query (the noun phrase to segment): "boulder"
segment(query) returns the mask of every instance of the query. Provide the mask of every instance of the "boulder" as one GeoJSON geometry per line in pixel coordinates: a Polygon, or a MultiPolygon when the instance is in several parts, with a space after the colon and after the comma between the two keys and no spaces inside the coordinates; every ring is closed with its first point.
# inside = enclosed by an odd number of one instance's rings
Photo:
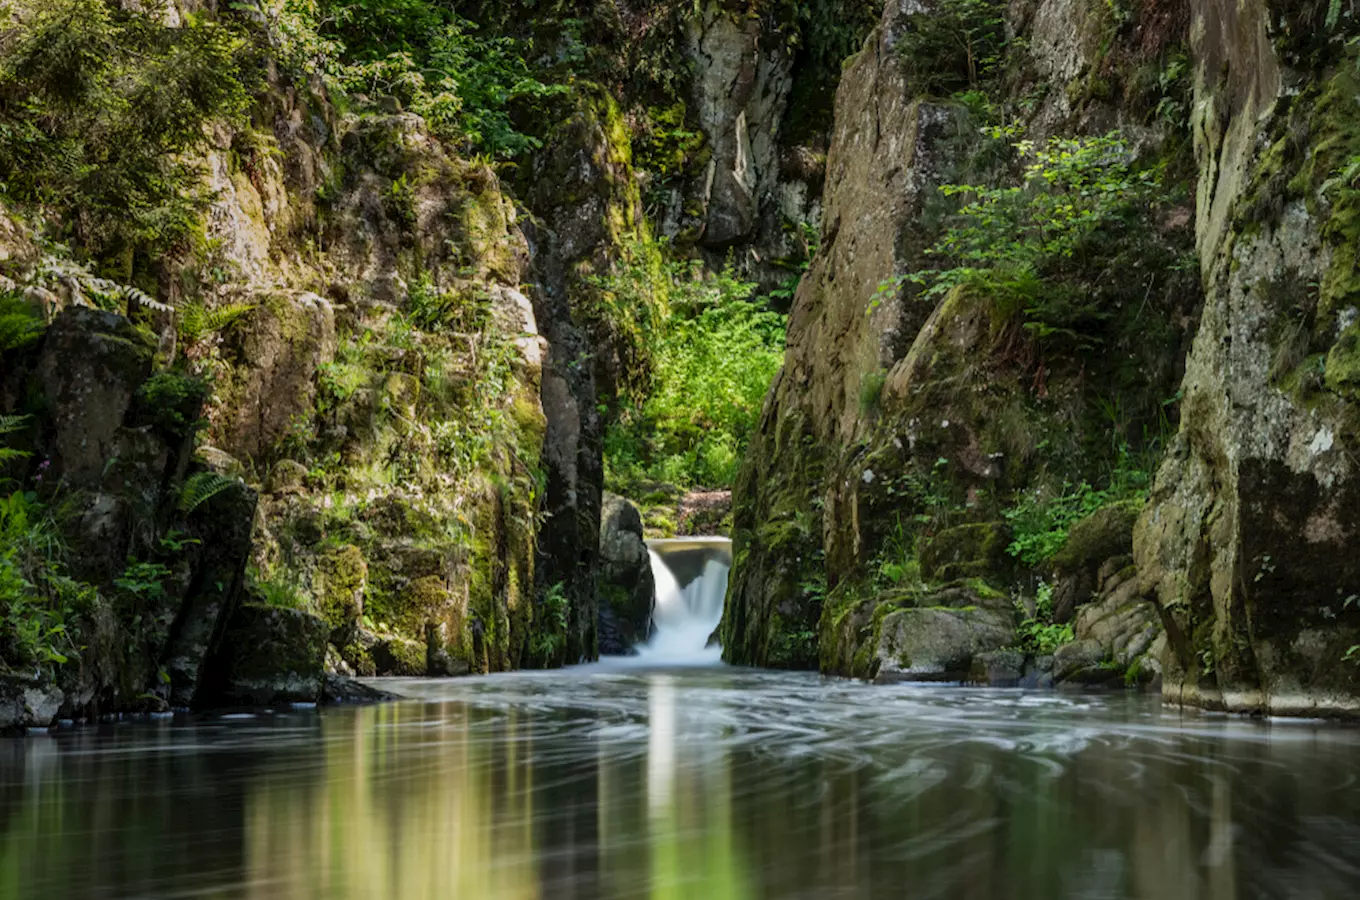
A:
{"type": "Polygon", "coordinates": [[[61,690],[49,682],[18,678],[11,676],[0,676],[0,734],[22,731],[33,728],[48,728],[54,723],[65,698],[61,690]]]}
{"type": "Polygon", "coordinates": [[[317,702],[322,696],[329,628],[325,620],[304,611],[271,606],[260,603],[247,603],[240,606],[230,620],[213,664],[211,679],[205,683],[205,695],[199,698],[198,706],[262,706],[281,703],[317,702]]]}
{"type": "Polygon", "coordinates": [[[1061,624],[1070,621],[1077,608],[1091,599],[1101,587],[1100,572],[1112,560],[1131,561],[1134,525],[1143,505],[1141,501],[1117,503],[1098,510],[1072,526],[1065,542],[1052,561],[1055,574],[1053,620],[1061,624]]]}
{"type": "Polygon", "coordinates": [[[924,606],[890,613],[883,619],[876,654],[879,666],[874,680],[881,683],[903,681],[959,681],[967,679],[977,655],[1004,649],[1015,641],[1014,613],[1001,602],[982,601],[986,605],[949,606],[924,606]]]}
{"type": "Polygon", "coordinates": [[[605,493],[600,534],[600,605],[599,644],[601,653],[613,655],[628,653],[648,636],[655,597],[655,586],[640,512],[630,501],[616,495],[605,493]]]}

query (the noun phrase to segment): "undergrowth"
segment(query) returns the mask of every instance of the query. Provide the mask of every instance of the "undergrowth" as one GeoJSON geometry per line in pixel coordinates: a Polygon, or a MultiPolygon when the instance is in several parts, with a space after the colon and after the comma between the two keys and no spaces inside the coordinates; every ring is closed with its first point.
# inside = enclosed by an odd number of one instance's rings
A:
{"type": "MultiPolygon", "coordinates": [[[[620,491],[645,482],[665,482],[680,487],[724,488],[732,485],[750,433],[756,426],[764,398],[783,360],[784,319],[754,298],[755,285],[742,281],[729,271],[707,276],[689,263],[668,263],[659,271],[668,300],[667,315],[653,326],[651,377],[639,395],[626,402],[605,436],[606,481],[620,491]]],[[[629,295],[655,286],[621,282],[639,275],[635,269],[617,273],[609,287],[629,295]]]]}

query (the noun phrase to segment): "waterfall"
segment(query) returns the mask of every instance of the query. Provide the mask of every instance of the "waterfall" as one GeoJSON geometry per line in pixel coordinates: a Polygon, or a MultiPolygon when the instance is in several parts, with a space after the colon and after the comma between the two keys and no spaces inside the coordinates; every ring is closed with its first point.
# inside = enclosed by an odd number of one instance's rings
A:
{"type": "Polygon", "coordinates": [[[713,664],[721,659],[721,648],[707,646],[709,638],[721,621],[731,563],[731,544],[725,538],[662,540],[650,542],[649,556],[656,587],[652,637],[637,648],[639,660],[651,663],[688,664],[713,664]]]}

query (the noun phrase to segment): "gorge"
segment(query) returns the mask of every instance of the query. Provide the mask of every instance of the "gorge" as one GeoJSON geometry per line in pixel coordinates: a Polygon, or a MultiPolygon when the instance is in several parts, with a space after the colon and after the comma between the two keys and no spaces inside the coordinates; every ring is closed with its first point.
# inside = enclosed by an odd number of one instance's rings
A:
{"type": "Polygon", "coordinates": [[[0,0],[0,896],[173,896],[882,896],[907,883],[925,897],[1346,897],[1360,881],[1349,759],[1360,691],[1360,0],[0,0]],[[197,870],[172,872],[156,849],[173,845],[197,870]],[[182,804],[223,809],[193,823],[182,804]],[[64,788],[92,784],[88,809],[64,788]]]}

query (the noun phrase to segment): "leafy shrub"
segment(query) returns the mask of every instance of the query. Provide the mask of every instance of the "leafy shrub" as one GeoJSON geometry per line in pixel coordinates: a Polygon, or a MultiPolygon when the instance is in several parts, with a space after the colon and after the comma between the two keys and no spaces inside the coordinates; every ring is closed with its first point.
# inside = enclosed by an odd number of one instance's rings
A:
{"type": "Polygon", "coordinates": [[[204,403],[212,390],[202,378],[167,371],[155,374],[138,389],[137,401],[139,418],[175,437],[186,437],[201,424],[200,414],[204,403]]]}
{"type": "Polygon", "coordinates": [[[1064,485],[1060,493],[1050,495],[1038,491],[1024,495],[1019,503],[1004,514],[1012,526],[1013,540],[1008,549],[1009,553],[1031,568],[1038,568],[1049,562],[1064,547],[1071,526],[1107,506],[1128,501],[1146,499],[1151,482],[1152,459],[1156,457],[1154,447],[1140,459],[1123,448],[1107,485],[1099,490],[1086,482],[1064,485]]]}
{"type": "Polygon", "coordinates": [[[1022,184],[998,187],[952,184],[940,188],[945,195],[963,200],[940,239],[927,252],[938,264],[897,280],[922,285],[928,298],[936,298],[961,285],[975,286],[993,298],[1003,316],[1019,316],[1025,329],[1041,339],[1062,339],[1080,349],[1090,349],[1101,342],[1101,329],[1114,313],[1120,293],[1152,277],[1186,268],[1191,260],[1156,234],[1150,213],[1169,203],[1155,169],[1139,168],[1127,143],[1114,134],[1090,138],[1053,138],[1041,146],[1025,140],[1012,145],[1025,166],[1022,184]],[[1132,266],[1142,271],[1130,279],[1132,266]]]}
{"type": "Polygon", "coordinates": [[[567,90],[538,80],[526,61],[532,45],[509,37],[486,35],[478,26],[442,5],[424,0],[322,0],[317,4],[295,2],[289,18],[294,39],[309,48],[309,65],[333,76],[348,92],[367,94],[380,91],[397,97],[425,119],[436,133],[496,159],[510,159],[541,146],[541,140],[518,129],[510,116],[515,105],[533,106],[536,102],[567,90]]]}
{"type": "MultiPolygon", "coordinates": [[[[1041,583],[1036,593],[1035,612],[1033,616],[1024,615],[1024,619],[1017,629],[1018,649],[1037,656],[1051,655],[1060,647],[1074,640],[1074,630],[1071,624],[1056,624],[1052,622],[1053,608],[1053,586],[1047,583],[1041,583]]],[[[1025,613],[1023,605],[1017,601],[1017,609],[1025,613]]]]}

